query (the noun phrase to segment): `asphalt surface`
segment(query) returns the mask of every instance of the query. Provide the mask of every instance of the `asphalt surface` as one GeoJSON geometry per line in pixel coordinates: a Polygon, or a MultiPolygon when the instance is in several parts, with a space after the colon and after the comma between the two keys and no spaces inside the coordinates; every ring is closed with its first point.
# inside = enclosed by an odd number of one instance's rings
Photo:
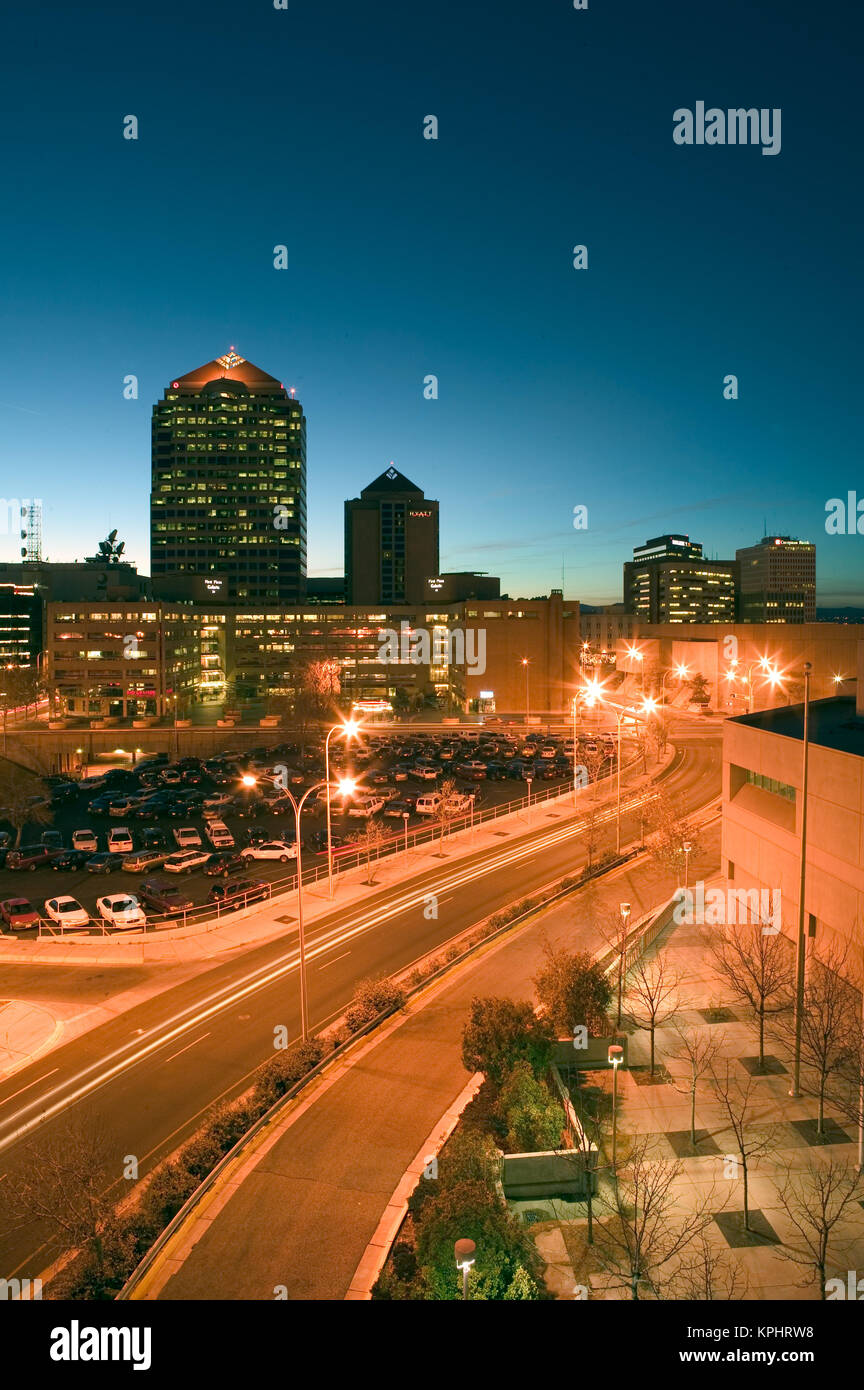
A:
{"type": "MultiPolygon", "coordinates": [[[[130,1190],[120,1174],[127,1154],[138,1157],[140,1177],[193,1132],[201,1115],[216,1100],[241,1094],[273,1051],[274,1028],[284,1024],[291,1039],[300,1034],[295,930],[286,925],[286,940],[269,943],[171,989],[63,1046],[0,1084],[0,1164],[7,1173],[38,1162],[39,1145],[49,1134],[61,1141],[73,1126],[100,1123],[116,1175],[110,1191],[119,1198],[130,1190]]],[[[309,1019],[316,1030],[341,1014],[359,979],[398,971],[508,902],[585,863],[577,823],[567,825],[562,808],[538,809],[533,831],[501,830],[501,851],[472,856],[385,891],[368,910],[355,906],[319,920],[308,935],[309,1019]],[[428,915],[428,893],[436,893],[438,917],[428,915]]],[[[665,779],[682,812],[698,808],[719,795],[721,750],[716,739],[682,739],[665,779]]],[[[29,1228],[0,1234],[0,1273],[38,1276],[56,1253],[43,1231],[29,1228]]],[[[623,819],[622,843],[635,839],[639,831],[639,815],[623,819]]],[[[614,818],[609,817],[597,852],[614,842],[614,818]]]]}

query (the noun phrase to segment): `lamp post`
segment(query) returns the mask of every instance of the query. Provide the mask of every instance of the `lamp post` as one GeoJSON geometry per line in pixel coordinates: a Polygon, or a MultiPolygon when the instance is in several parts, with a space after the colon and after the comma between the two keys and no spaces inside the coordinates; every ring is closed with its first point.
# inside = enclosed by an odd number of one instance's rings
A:
{"type": "Polygon", "coordinates": [[[617,1081],[618,1068],[623,1060],[623,1048],[619,1045],[612,1044],[608,1050],[608,1059],[613,1068],[613,1093],[612,1116],[612,1154],[611,1167],[613,1175],[617,1178],[617,1081]]]}
{"type": "Polygon", "coordinates": [[[667,677],[673,674],[677,676],[679,684],[689,676],[689,668],[685,665],[680,663],[673,667],[668,668],[664,671],[661,683],[661,703],[664,703],[665,691],[665,685],[667,677]]]}
{"type": "Polygon", "coordinates": [[[335,733],[344,734],[348,743],[359,731],[359,722],[350,718],[343,723],[332,726],[328,732],[325,741],[325,765],[327,834],[328,878],[328,895],[332,900],[333,894],[333,863],[331,817],[330,773],[329,768],[329,746],[331,737],[335,733]]]}
{"type": "Polygon", "coordinates": [[[299,948],[300,987],[301,1007],[301,1032],[304,1043],[308,1037],[308,1006],[305,955],[305,937],[303,913],[301,816],[303,808],[310,795],[326,784],[320,782],[310,786],[298,802],[293,793],[287,789],[285,793],[291,802],[295,816],[295,831],[299,948]]]}
{"type": "Polygon", "coordinates": [[[574,808],[577,804],[577,794],[578,790],[577,781],[577,755],[578,751],[577,728],[577,715],[578,697],[574,695],[572,703],[573,727],[573,794],[574,808]]]}
{"type": "Polygon", "coordinates": [[[619,908],[622,922],[618,969],[617,992],[617,1016],[616,1027],[620,1030],[622,1018],[623,984],[626,948],[627,924],[631,910],[630,902],[621,902],[619,908]]]}
{"type": "Polygon", "coordinates": [[[531,789],[533,778],[529,775],[526,779],[528,791],[528,821],[530,824],[531,816],[531,789]]]}
{"type": "Polygon", "coordinates": [[[460,1239],[455,1242],[454,1250],[457,1270],[461,1270],[463,1278],[462,1283],[463,1290],[462,1295],[463,1301],[468,1301],[468,1283],[469,1271],[474,1264],[476,1247],[475,1242],[469,1239],[460,1239]]]}
{"type": "Polygon", "coordinates": [[[692,843],[685,840],[682,844],[682,848],[685,858],[685,867],[684,888],[687,889],[689,885],[689,857],[693,847],[692,843]]]}
{"type": "Polygon", "coordinates": [[[526,728],[529,722],[530,710],[529,660],[522,657],[521,663],[525,671],[525,720],[526,728]]]}
{"type": "Polygon", "coordinates": [[[409,812],[403,812],[402,814],[404,834],[404,840],[406,859],[409,852],[408,841],[408,830],[409,812]]]}
{"type": "Polygon", "coordinates": [[[804,1003],[806,948],[804,928],[805,912],[807,813],[809,758],[809,714],[811,663],[804,662],[803,748],[802,753],[802,795],[800,841],[799,890],[796,953],[795,1040],[793,1081],[790,1096],[795,1097],[800,1095],[801,1050],[804,1003]]]}
{"type": "Polygon", "coordinates": [[[631,659],[639,663],[640,682],[640,694],[644,696],[644,654],[632,645],[626,650],[631,659]]]}

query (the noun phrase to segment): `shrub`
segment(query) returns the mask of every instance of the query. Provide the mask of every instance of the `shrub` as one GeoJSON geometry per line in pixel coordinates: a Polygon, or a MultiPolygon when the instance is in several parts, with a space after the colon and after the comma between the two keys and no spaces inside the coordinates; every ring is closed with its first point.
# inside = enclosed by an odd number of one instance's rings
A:
{"type": "Polygon", "coordinates": [[[564,1110],[552,1096],[544,1082],[535,1078],[527,1061],[520,1061],[515,1066],[510,1076],[502,1087],[499,1099],[500,1112],[506,1126],[508,1146],[511,1152],[526,1153],[560,1148],[565,1123],[564,1110]]]}
{"type": "Polygon", "coordinates": [[[264,1065],[255,1089],[255,1099],[268,1108],[305,1076],[324,1057],[324,1045],[317,1039],[310,1039],[305,1042],[298,1042],[289,1048],[277,1053],[264,1065]]]}
{"type": "Polygon", "coordinates": [[[354,997],[345,1014],[346,1023],[351,1032],[355,1032],[372,1022],[383,1013],[394,1011],[404,1005],[405,999],[404,991],[390,979],[385,978],[377,980],[369,979],[361,982],[355,991],[354,997]]]}
{"type": "Polygon", "coordinates": [[[405,1242],[397,1242],[392,1251],[392,1266],[394,1274],[400,1281],[407,1282],[414,1278],[417,1270],[417,1260],[413,1247],[405,1242]]]}
{"type": "Polygon", "coordinates": [[[488,1184],[493,1181],[497,1171],[497,1153],[490,1137],[481,1130],[459,1127],[447,1142],[440,1154],[436,1192],[469,1181],[481,1181],[488,1184]]]}
{"type": "Polygon", "coordinates": [[[454,960],[463,954],[466,946],[456,944],[454,943],[445,951],[445,961],[448,963],[454,960]]]}
{"type": "Polygon", "coordinates": [[[141,1209],[145,1222],[149,1221],[160,1231],[168,1225],[198,1185],[198,1178],[179,1162],[166,1163],[155,1172],[144,1193],[141,1209]]]}
{"type": "Polygon", "coordinates": [[[462,1061],[468,1071],[481,1071],[499,1085],[522,1057],[529,1061],[535,1074],[545,1072],[552,1055],[554,1037],[549,1021],[536,1017],[530,1003],[497,998],[474,998],[471,1003],[469,1020],[463,1031],[462,1061]]]}
{"type": "Polygon", "coordinates": [[[560,1036],[571,1036],[576,1025],[585,1025],[592,1036],[602,1036],[607,1026],[606,1014],[611,998],[611,985],[600,966],[588,952],[555,950],[548,942],[545,947],[545,964],[533,981],[540,1001],[544,1006],[551,1025],[560,1036]]]}
{"type": "Polygon", "coordinates": [[[493,1189],[486,1182],[464,1181],[442,1191],[424,1204],[417,1231],[417,1256],[429,1296],[433,1299],[458,1299],[461,1295],[461,1279],[454,1265],[453,1248],[455,1240],[462,1238],[474,1239],[477,1246],[477,1261],[471,1272],[469,1291],[474,1299],[501,1299],[511,1286],[520,1266],[531,1274],[538,1268],[539,1260],[535,1249],[521,1227],[514,1221],[493,1189]]]}

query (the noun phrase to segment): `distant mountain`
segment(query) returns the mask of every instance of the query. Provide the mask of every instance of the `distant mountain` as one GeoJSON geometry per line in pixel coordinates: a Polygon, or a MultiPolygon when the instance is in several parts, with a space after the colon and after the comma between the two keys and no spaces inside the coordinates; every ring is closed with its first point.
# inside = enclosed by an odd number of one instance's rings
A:
{"type": "Polygon", "coordinates": [[[864,623],[864,607],[846,606],[835,608],[817,608],[816,613],[817,621],[824,622],[855,623],[864,623]]]}

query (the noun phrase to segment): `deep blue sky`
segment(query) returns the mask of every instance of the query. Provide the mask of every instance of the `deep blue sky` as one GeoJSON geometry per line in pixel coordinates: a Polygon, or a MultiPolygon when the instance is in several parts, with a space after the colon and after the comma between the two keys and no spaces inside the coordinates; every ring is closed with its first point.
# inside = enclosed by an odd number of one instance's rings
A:
{"type": "MultiPolygon", "coordinates": [[[[442,567],[498,572],[511,594],[536,595],[558,585],[589,603],[617,600],[631,546],[667,529],[688,532],[722,557],[771,529],[817,540],[820,603],[864,602],[860,537],[825,536],[825,500],[864,486],[861,440],[861,19],[851,0],[656,0],[591,0],[583,13],[566,0],[291,0],[285,13],[266,0],[74,5],[52,1],[7,12],[0,104],[3,131],[2,310],[4,361],[0,403],[3,494],[43,498],[45,551],[51,559],[82,557],[114,525],[147,572],[150,407],[170,380],[231,346],[296,389],[308,416],[309,574],[342,571],[342,503],[393,461],[442,505],[442,567]],[[766,158],[757,147],[677,147],[672,139],[674,109],[706,105],[782,108],[782,153],[766,158]],[[274,244],[288,244],[291,269],[272,269],[274,244]],[[589,271],[572,269],[574,244],[589,245],[589,271]],[[424,374],[440,377],[440,400],[423,400],[424,374]],[[572,530],[572,508],[589,506],[589,531],[572,530]],[[122,139],[123,115],[139,117],[139,141],[122,139]],[[740,400],[723,400],[725,374],[739,375],[740,400]],[[440,140],[422,139],[422,118],[438,115],[440,140]],[[125,374],[139,376],[139,400],[122,399],[125,374]]],[[[0,535],[0,558],[17,555],[17,538],[0,535]]]]}

